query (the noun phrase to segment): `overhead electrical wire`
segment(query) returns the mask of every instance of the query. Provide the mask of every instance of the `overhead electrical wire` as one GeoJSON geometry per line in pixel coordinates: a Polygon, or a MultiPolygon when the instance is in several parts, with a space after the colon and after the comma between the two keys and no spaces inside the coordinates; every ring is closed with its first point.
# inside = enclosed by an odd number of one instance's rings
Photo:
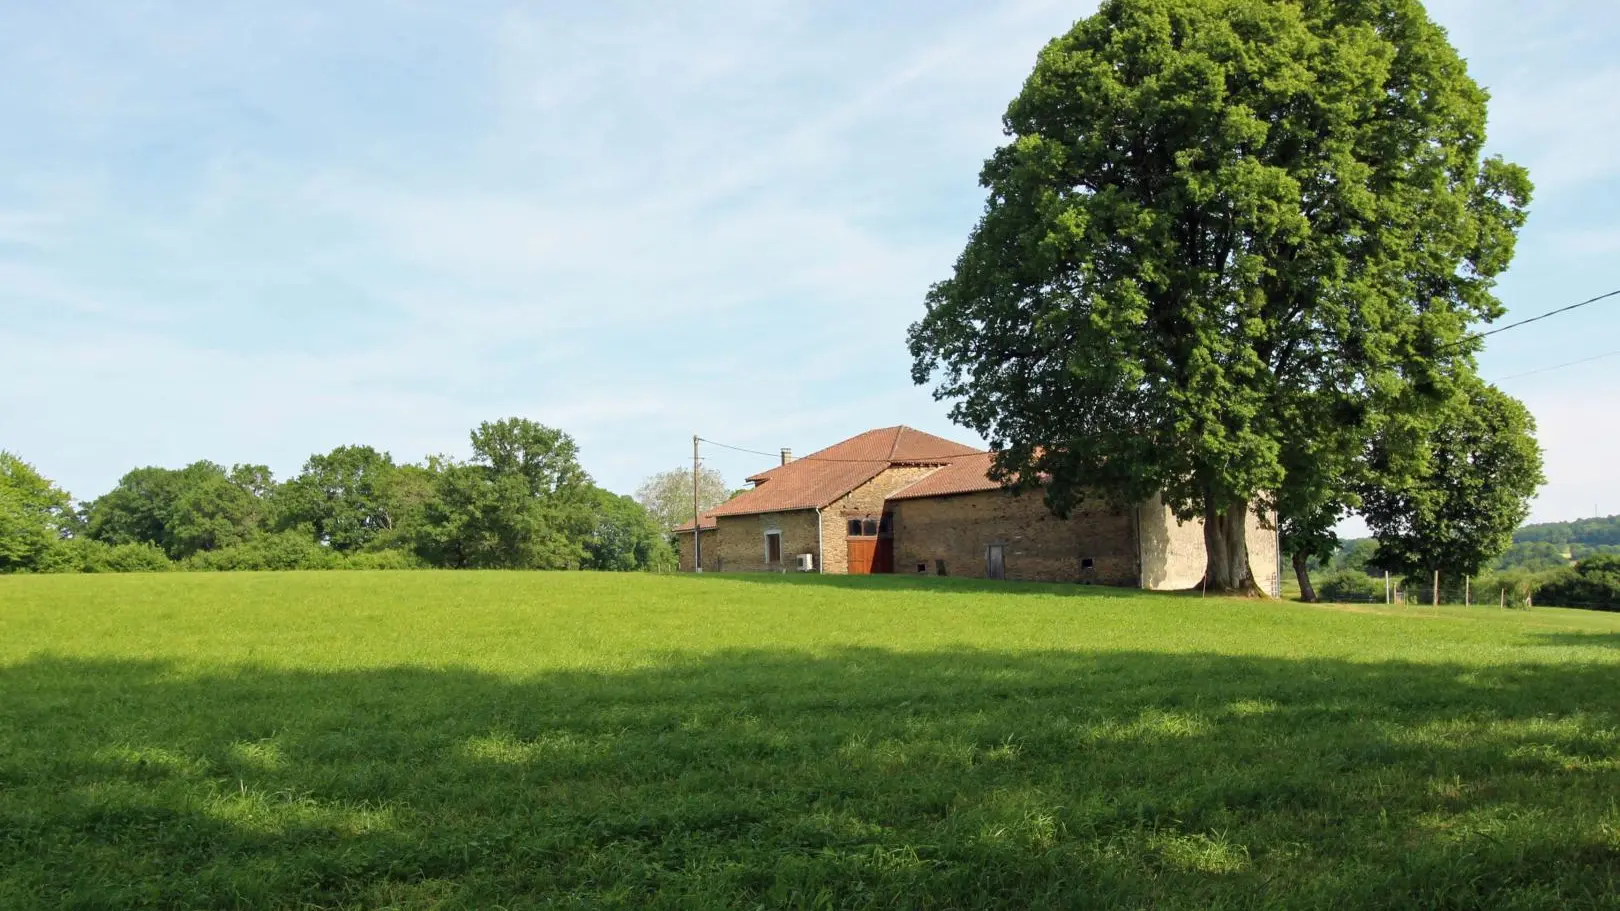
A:
{"type": "MultiPolygon", "coordinates": [[[[1594,297],[1486,331],[1466,336],[1461,342],[1481,339],[1522,327],[1612,298],[1620,297],[1620,288],[1594,297]]],[[[1500,378],[1496,382],[1503,382],[1600,360],[1620,355],[1620,350],[1567,362],[1500,378]]],[[[699,437],[702,442],[725,449],[766,457],[778,457],[781,453],[774,453],[737,446],[699,437]]],[[[868,463],[887,460],[881,459],[846,459],[804,456],[793,460],[835,463],[868,463]]],[[[915,457],[906,461],[946,461],[963,457],[961,453],[927,457],[915,457]]]]}
{"type": "Polygon", "coordinates": [[[1518,328],[1607,299],[1620,296],[1620,288],[1610,292],[1573,304],[1550,311],[1542,314],[1469,336],[1469,339],[1480,339],[1518,328]]]}
{"type": "Polygon", "coordinates": [[[1620,356],[1620,350],[1617,350],[1589,357],[1524,372],[1500,378],[1496,382],[1503,382],[1583,364],[1616,356],[1620,356]]]}

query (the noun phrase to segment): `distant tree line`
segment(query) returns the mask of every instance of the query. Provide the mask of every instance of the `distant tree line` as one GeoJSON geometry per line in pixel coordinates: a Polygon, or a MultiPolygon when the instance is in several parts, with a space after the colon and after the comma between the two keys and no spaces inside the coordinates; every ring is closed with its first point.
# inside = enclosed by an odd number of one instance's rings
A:
{"type": "Polygon", "coordinates": [[[131,470],[106,494],[80,504],[16,455],[0,450],[0,572],[78,572],[419,568],[669,571],[677,565],[667,516],[657,516],[638,500],[599,488],[579,463],[577,444],[568,434],[529,420],[515,418],[481,424],[471,435],[471,459],[434,456],[415,464],[398,464],[389,453],[360,444],[310,456],[296,475],[278,483],[265,465],[245,464],[228,467],[204,460],[179,468],[144,467],[131,470]]]}
{"type": "MultiPolygon", "coordinates": [[[[1526,525],[1514,532],[1511,545],[1490,564],[1467,580],[1457,577],[1442,579],[1442,601],[1460,601],[1471,591],[1479,602],[1561,606],[1620,611],[1620,515],[1567,522],[1526,525]]],[[[1344,540],[1330,557],[1312,561],[1310,569],[1321,581],[1316,589],[1325,601],[1383,601],[1384,595],[1381,572],[1375,559],[1379,545],[1374,538],[1344,540]]],[[[1397,580],[1420,600],[1432,599],[1431,582],[1417,576],[1397,580]]]]}

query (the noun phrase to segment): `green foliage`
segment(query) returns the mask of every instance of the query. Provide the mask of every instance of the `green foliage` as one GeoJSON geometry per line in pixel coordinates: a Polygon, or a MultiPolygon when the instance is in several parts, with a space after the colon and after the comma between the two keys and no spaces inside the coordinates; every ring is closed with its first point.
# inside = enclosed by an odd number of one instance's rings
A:
{"type": "MultiPolygon", "coordinates": [[[[667,531],[680,525],[692,522],[695,514],[694,506],[693,474],[691,469],[678,467],[654,475],[646,479],[635,494],[635,500],[643,506],[659,526],[667,531]]],[[[731,498],[736,493],[729,491],[721,474],[713,468],[701,467],[698,474],[697,508],[705,512],[731,498]]]]}
{"type": "Polygon", "coordinates": [[[247,541],[211,551],[199,551],[184,561],[184,569],[203,571],[309,570],[339,568],[343,563],[342,556],[315,541],[307,530],[287,530],[257,536],[247,541]]]}
{"type": "Polygon", "coordinates": [[[1613,909],[1620,885],[1615,756],[1620,756],[1620,615],[1555,610],[1352,611],[1055,586],[932,580],[428,572],[0,578],[0,821],[0,905],[11,911],[65,908],[354,908],[1301,909],[1613,909]]]}
{"type": "Polygon", "coordinates": [[[1546,523],[1524,526],[1515,533],[1514,540],[1521,543],[1542,542],[1562,545],[1569,544],[1580,544],[1592,546],[1620,546],[1620,516],[1582,519],[1570,522],[1546,523]]]}
{"type": "Polygon", "coordinates": [[[369,551],[349,554],[335,568],[351,570],[399,570],[428,568],[426,564],[411,551],[391,550],[369,551]]]}
{"type": "Polygon", "coordinates": [[[1609,611],[1620,611],[1620,555],[1597,555],[1582,560],[1572,569],[1562,571],[1540,586],[1536,593],[1536,603],[1549,606],[1564,606],[1609,611]]]}
{"type": "Polygon", "coordinates": [[[56,542],[63,536],[71,517],[71,498],[16,455],[0,449],[0,573],[36,570],[56,542]]]}
{"type": "Polygon", "coordinates": [[[1369,461],[1379,467],[1406,460],[1419,466],[1402,481],[1374,469],[1380,480],[1362,487],[1360,512],[1379,543],[1372,564],[1395,573],[1419,575],[1438,570],[1444,579],[1477,575],[1510,547],[1514,532],[1529,513],[1529,501],[1544,481],[1540,449],[1534,437],[1534,419],[1522,404],[1496,388],[1466,377],[1456,398],[1420,435],[1392,434],[1375,438],[1369,461]]]}
{"type": "Polygon", "coordinates": [[[1567,567],[1571,562],[1566,550],[1566,545],[1552,543],[1545,541],[1529,541],[1513,544],[1495,561],[1494,568],[1499,571],[1506,570],[1517,570],[1540,571],[1567,567]]]}
{"type": "MultiPolygon", "coordinates": [[[[278,486],[266,466],[238,465],[229,470],[205,460],[180,469],[138,468],[126,474],[115,488],[74,514],[66,498],[19,461],[9,462],[0,487],[0,531],[17,511],[5,512],[25,488],[50,502],[36,509],[28,569],[51,572],[155,571],[160,569],[231,570],[472,568],[672,570],[677,560],[662,528],[635,501],[597,489],[579,464],[577,447],[569,435],[525,419],[485,423],[472,433],[473,458],[464,464],[436,456],[423,465],[397,465],[389,454],[367,446],[345,446],[308,458],[299,474],[278,486]]],[[[0,570],[6,569],[6,546],[22,551],[17,534],[0,541],[0,570]]]]}
{"type": "Polygon", "coordinates": [[[45,556],[38,571],[50,573],[111,573],[168,572],[176,566],[159,547],[145,542],[112,545],[85,537],[77,537],[58,541],[45,556]]]}
{"type": "Polygon", "coordinates": [[[389,534],[409,508],[402,501],[406,486],[395,482],[399,472],[390,455],[366,446],[341,446],[324,455],[312,455],[305,463],[301,472],[278,489],[275,496],[277,527],[282,530],[304,526],[312,529],[316,540],[343,554],[361,550],[389,534]]]}
{"type": "Polygon", "coordinates": [[[437,462],[435,496],[423,508],[424,523],[417,540],[418,551],[430,564],[455,568],[574,569],[582,567],[588,554],[584,543],[596,527],[590,479],[577,462],[577,446],[569,435],[529,420],[515,418],[482,425],[472,433],[473,460],[467,463],[437,462]]]}
{"type": "Polygon", "coordinates": [[[181,560],[199,552],[219,549],[246,542],[263,528],[266,518],[266,498],[272,485],[267,467],[241,464],[230,470],[206,460],[175,470],[153,467],[136,469],[125,475],[113,490],[87,505],[86,525],[88,536],[109,544],[152,543],[162,548],[172,559],[181,560]]]}
{"type": "Polygon", "coordinates": [[[677,567],[678,557],[668,539],[667,529],[636,500],[596,488],[594,492],[596,523],[592,533],[585,543],[586,555],[583,568],[607,571],[672,571],[677,567]]]}
{"type": "Polygon", "coordinates": [[[1363,572],[1346,569],[1337,572],[1323,579],[1316,589],[1322,601],[1328,602],[1347,603],[1383,603],[1385,599],[1384,579],[1370,576],[1363,572]]]}
{"type": "MultiPolygon", "coordinates": [[[[1182,518],[1242,517],[1250,503],[1282,490],[1305,504],[1330,501],[1342,492],[1332,472],[1302,473],[1310,457],[1341,465],[1392,415],[1419,420],[1444,396],[1447,370],[1470,359],[1467,325],[1502,313],[1490,289],[1510,259],[1531,189],[1522,168],[1483,158],[1487,97],[1417,0],[1297,3],[1268,0],[1105,0],[1099,11],[1047,46],[1004,120],[1010,139],[983,167],[988,204],[950,278],[934,286],[909,340],[917,383],[939,376],[936,396],[957,399],[951,415],[993,443],[999,473],[1024,485],[1044,477],[1047,499],[1061,514],[1092,493],[1131,503],[1161,492],[1182,518]],[[1288,449],[1309,440],[1315,453],[1288,449]]],[[[1240,522],[1206,522],[1212,587],[1244,587],[1248,577],[1240,522]]]]}

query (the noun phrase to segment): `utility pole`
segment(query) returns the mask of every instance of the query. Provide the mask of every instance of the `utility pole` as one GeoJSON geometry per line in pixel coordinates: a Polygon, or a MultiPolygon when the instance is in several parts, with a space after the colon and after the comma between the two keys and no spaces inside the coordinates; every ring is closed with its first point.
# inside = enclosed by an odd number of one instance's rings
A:
{"type": "Polygon", "coordinates": [[[700,439],[698,435],[693,434],[693,494],[694,516],[693,524],[694,544],[694,572],[703,573],[702,562],[700,500],[699,490],[700,470],[699,447],[700,439]]]}

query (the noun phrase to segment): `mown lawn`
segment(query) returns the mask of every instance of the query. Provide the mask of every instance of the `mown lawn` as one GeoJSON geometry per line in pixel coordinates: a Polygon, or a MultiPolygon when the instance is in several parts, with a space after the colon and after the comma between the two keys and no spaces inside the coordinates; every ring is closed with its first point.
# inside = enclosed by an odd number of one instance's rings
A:
{"type": "Polygon", "coordinates": [[[1620,908],[1620,615],[1479,608],[1364,610],[945,580],[420,573],[0,577],[0,908],[1061,907],[1620,908]]]}

